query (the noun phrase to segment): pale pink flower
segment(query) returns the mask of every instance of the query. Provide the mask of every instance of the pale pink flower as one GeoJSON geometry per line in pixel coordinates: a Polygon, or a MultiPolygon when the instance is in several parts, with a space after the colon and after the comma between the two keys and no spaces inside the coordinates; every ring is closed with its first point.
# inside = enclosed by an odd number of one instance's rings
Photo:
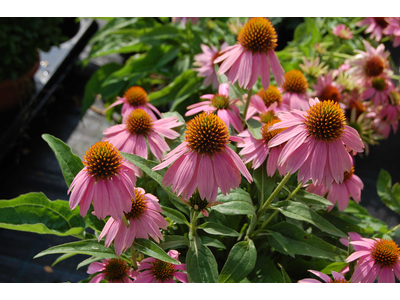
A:
{"type": "Polygon", "coordinates": [[[217,114],[224,122],[229,129],[230,124],[239,132],[243,131],[243,127],[242,122],[240,117],[240,113],[239,109],[234,104],[240,100],[238,99],[229,99],[229,84],[224,83],[219,85],[218,94],[207,94],[200,97],[202,99],[208,99],[207,101],[203,101],[199,103],[194,104],[187,107],[188,111],[184,115],[188,116],[196,114],[200,112],[212,112],[217,114]]]}
{"type": "Polygon", "coordinates": [[[197,187],[202,200],[206,199],[210,202],[215,202],[219,187],[224,195],[230,192],[230,189],[236,189],[239,185],[241,181],[241,172],[249,182],[252,182],[252,177],[240,158],[228,145],[229,140],[244,142],[241,138],[229,136],[228,128],[222,120],[215,114],[208,112],[204,112],[187,123],[187,130],[185,136],[185,141],[165,156],[164,161],[152,170],[159,170],[164,168],[172,163],[163,178],[162,183],[166,186],[172,185],[172,189],[178,195],[182,194],[183,198],[189,199],[197,187]]]}
{"type": "Polygon", "coordinates": [[[149,100],[147,94],[142,87],[138,86],[131,86],[125,93],[122,97],[117,97],[117,101],[110,105],[106,110],[110,109],[110,108],[118,105],[123,104],[121,111],[123,118],[123,122],[125,122],[126,118],[130,115],[133,110],[137,109],[141,109],[148,113],[152,118],[154,120],[158,119],[157,118],[154,113],[156,113],[161,119],[161,114],[158,109],[148,102],[149,100]]]}
{"type": "Polygon", "coordinates": [[[378,283],[395,283],[395,275],[400,281],[400,250],[397,244],[393,241],[386,239],[381,239],[377,238],[371,239],[363,238],[357,234],[353,234],[355,240],[352,238],[351,244],[353,245],[355,252],[350,255],[346,260],[348,263],[358,259],[356,267],[351,279],[351,282],[355,283],[359,282],[366,283],[373,283],[379,276],[378,283]]]}
{"type": "Polygon", "coordinates": [[[400,119],[400,95],[397,91],[397,90],[393,89],[390,94],[390,97],[388,102],[387,105],[384,105],[379,112],[379,117],[383,120],[387,121],[388,123],[392,123],[400,119]]]}
{"type": "Polygon", "coordinates": [[[356,23],[357,26],[361,27],[365,25],[369,25],[367,29],[366,28],[365,33],[371,33],[370,37],[371,39],[375,39],[376,42],[378,42],[382,39],[383,33],[384,29],[385,30],[389,23],[387,22],[387,18],[383,17],[368,17],[356,23]]]}
{"type": "Polygon", "coordinates": [[[337,36],[343,39],[352,39],[353,37],[353,33],[350,28],[346,27],[347,26],[343,24],[339,24],[332,29],[332,33],[337,36]]]}
{"type": "Polygon", "coordinates": [[[149,239],[151,236],[158,244],[163,238],[160,228],[165,230],[168,223],[160,214],[162,211],[157,198],[153,195],[149,193],[145,193],[144,189],[140,188],[135,188],[135,198],[131,198],[131,211],[124,213],[126,219],[129,223],[128,228],[123,220],[115,220],[112,216],[107,222],[98,238],[98,242],[106,235],[105,246],[109,247],[114,239],[115,252],[117,256],[120,256],[122,252],[128,249],[132,244],[135,238],[140,238],[149,239]]]}
{"type": "MultiPolygon", "coordinates": [[[[188,282],[188,277],[186,271],[186,264],[179,264],[179,265],[166,262],[150,257],[141,261],[141,264],[137,271],[140,272],[139,273],[134,283],[176,283],[175,279],[181,282],[186,283],[188,282]]],[[[170,250],[168,253],[169,256],[179,261],[178,258],[180,253],[175,250],[170,250]]]]}
{"type": "MultiPolygon", "coordinates": [[[[331,272],[333,279],[332,279],[327,275],[321,272],[320,272],[313,270],[307,270],[322,279],[325,283],[348,283],[348,282],[342,274],[334,271],[331,272]]],[[[321,281],[315,279],[309,278],[304,278],[306,279],[299,280],[298,283],[321,283],[321,281]]]]}
{"type": "Polygon", "coordinates": [[[238,41],[236,45],[227,47],[219,57],[213,63],[222,63],[219,69],[218,73],[223,74],[229,71],[228,76],[228,80],[232,83],[238,82],[240,86],[249,89],[254,85],[260,74],[262,84],[264,88],[268,88],[270,81],[270,68],[279,86],[284,82],[284,71],[274,51],[277,45],[277,37],[276,32],[270,21],[265,18],[251,18],[243,27],[240,31],[237,39],[238,41]]]}
{"type": "MultiPolygon", "coordinates": [[[[194,56],[194,61],[193,65],[200,67],[193,70],[198,71],[198,76],[205,77],[203,84],[205,86],[209,86],[211,83],[213,89],[217,89],[219,84],[219,80],[214,67],[214,60],[220,55],[220,51],[213,45],[211,43],[211,47],[206,46],[208,45],[201,44],[201,48],[203,52],[194,56]]],[[[228,45],[225,41],[221,46],[221,51],[228,47],[228,45]]]]}
{"type": "Polygon", "coordinates": [[[308,89],[308,83],[306,78],[302,72],[298,70],[291,70],[286,73],[284,77],[285,77],[285,81],[280,90],[283,94],[282,99],[283,103],[287,105],[291,109],[297,109],[305,111],[309,108],[307,89],[308,89]]]}
{"type": "Polygon", "coordinates": [[[361,84],[370,79],[377,76],[384,75],[389,75],[393,72],[390,71],[388,57],[391,54],[387,51],[383,51],[385,50],[384,44],[380,44],[376,49],[371,46],[367,41],[363,41],[365,46],[366,52],[359,50],[353,50],[359,53],[347,62],[352,66],[346,73],[354,76],[354,80],[359,81],[361,84]]]}
{"type": "Polygon", "coordinates": [[[239,153],[239,155],[243,156],[244,162],[246,164],[252,161],[252,168],[255,169],[259,168],[267,158],[266,168],[268,176],[272,177],[275,173],[278,168],[280,175],[286,175],[286,170],[285,166],[278,166],[277,162],[283,148],[283,145],[271,148],[271,150],[268,146],[268,142],[275,136],[284,129],[280,129],[272,131],[267,130],[274,124],[281,121],[277,119],[273,119],[265,124],[263,126],[261,130],[262,135],[262,139],[255,139],[249,131],[248,129],[238,135],[244,139],[244,144],[239,142],[238,147],[243,148],[239,153]]]}
{"type": "Polygon", "coordinates": [[[305,182],[311,178],[315,185],[322,183],[326,187],[330,187],[333,181],[339,183],[343,181],[345,171],[349,172],[352,166],[352,161],[350,156],[346,149],[345,144],[349,149],[359,152],[363,151],[364,146],[357,131],[351,127],[346,125],[344,113],[338,104],[331,100],[320,102],[317,98],[313,99],[309,99],[310,109],[305,112],[297,110],[286,112],[276,113],[281,122],[275,124],[269,128],[270,131],[280,129],[287,128],[269,141],[269,148],[278,146],[286,142],[278,160],[278,165],[282,166],[285,162],[287,170],[292,174],[298,170],[298,181],[305,182]]]}
{"type": "MultiPolygon", "coordinates": [[[[289,106],[283,103],[281,93],[275,86],[271,85],[266,90],[262,88],[256,94],[251,97],[251,101],[247,113],[246,120],[252,117],[257,120],[265,123],[272,119],[276,112],[283,111],[289,111],[289,106]],[[259,116],[254,116],[256,114],[259,116]]],[[[245,101],[247,101],[247,95],[244,95],[245,101]]]]}
{"type": "Polygon", "coordinates": [[[198,21],[199,21],[200,17],[172,17],[172,23],[174,23],[174,24],[180,21],[182,25],[185,25],[187,21],[190,21],[192,24],[197,25],[198,21]]]}
{"type": "Polygon", "coordinates": [[[338,69],[340,72],[344,72],[350,69],[351,68],[350,64],[346,63],[342,64],[338,69]]]}
{"type": "Polygon", "coordinates": [[[332,100],[338,103],[341,98],[341,93],[344,89],[338,84],[334,81],[338,73],[333,71],[329,72],[324,76],[321,76],[317,78],[317,82],[312,87],[314,90],[313,96],[318,98],[321,101],[328,100],[332,100]]]}
{"type": "Polygon", "coordinates": [[[185,124],[179,121],[178,117],[173,116],[157,120],[154,120],[148,113],[141,109],[134,109],[127,117],[124,124],[115,125],[103,131],[103,140],[108,141],[114,145],[118,150],[140,156],[146,159],[148,158],[148,150],[146,141],[148,142],[151,151],[159,162],[163,157],[163,153],[171,150],[163,138],[174,139],[180,136],[179,133],[171,129],[185,124]]]}
{"type": "Polygon", "coordinates": [[[92,274],[99,273],[93,277],[90,281],[90,283],[98,283],[102,280],[106,280],[110,283],[132,283],[133,281],[139,274],[138,272],[129,267],[127,263],[121,259],[112,259],[104,259],[99,262],[94,262],[89,265],[87,273],[92,274]]]}
{"type": "Polygon", "coordinates": [[[333,182],[330,189],[326,188],[321,184],[317,185],[310,184],[306,189],[307,191],[318,195],[323,196],[328,193],[327,199],[333,204],[328,207],[328,212],[332,210],[337,202],[339,211],[344,211],[347,207],[351,196],[358,204],[361,200],[361,191],[364,187],[363,183],[359,177],[354,174],[354,168],[353,166],[349,172],[344,172],[344,177],[343,181],[339,183],[333,182]]]}
{"type": "Polygon", "coordinates": [[[393,36],[393,47],[398,47],[400,44],[400,17],[393,17],[391,18],[385,18],[385,19],[388,23],[388,25],[383,31],[384,34],[388,36],[393,36]]]}
{"type": "Polygon", "coordinates": [[[371,99],[375,106],[384,105],[388,104],[388,103],[392,98],[391,91],[395,88],[390,78],[386,76],[379,76],[371,79],[365,82],[364,86],[366,89],[362,92],[361,97],[362,95],[362,100],[366,100],[371,99]]]}
{"type": "Polygon", "coordinates": [[[135,196],[134,187],[136,183],[135,171],[139,169],[129,162],[124,160],[118,150],[111,143],[102,141],[97,143],[87,150],[83,163],[85,166],[75,177],[67,193],[71,193],[69,204],[72,210],[80,203],[80,213],[83,218],[85,216],[92,202],[97,216],[102,219],[109,215],[116,219],[122,219],[123,211],[128,212],[131,208],[131,203],[130,199],[135,196]]]}

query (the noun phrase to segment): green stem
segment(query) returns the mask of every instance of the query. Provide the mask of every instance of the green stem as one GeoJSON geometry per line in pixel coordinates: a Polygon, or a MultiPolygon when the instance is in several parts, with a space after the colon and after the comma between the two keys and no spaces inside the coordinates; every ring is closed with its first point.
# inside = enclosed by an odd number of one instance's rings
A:
{"type": "Polygon", "coordinates": [[[244,115],[244,120],[246,120],[247,113],[250,102],[252,95],[252,88],[250,88],[248,92],[247,100],[245,104],[244,115]]]}
{"type": "Polygon", "coordinates": [[[387,232],[386,234],[388,234],[388,235],[392,233],[393,232],[395,232],[399,227],[400,229],[400,224],[397,225],[387,232]]]}
{"type": "Polygon", "coordinates": [[[302,185],[302,181],[301,181],[296,188],[285,200],[290,200],[300,189],[302,185]]]}
{"type": "Polygon", "coordinates": [[[133,245],[130,248],[132,260],[133,266],[133,267],[136,271],[138,268],[136,257],[135,249],[133,245]]]}
{"type": "Polygon", "coordinates": [[[261,231],[261,230],[265,228],[265,227],[275,216],[279,211],[277,210],[275,210],[269,218],[264,220],[264,221],[260,228],[252,235],[255,236],[261,231]]]}
{"type": "Polygon", "coordinates": [[[260,216],[267,210],[269,206],[280,191],[287,182],[289,179],[291,175],[290,172],[288,172],[279,184],[274,191],[269,197],[265,203],[261,208],[258,213],[258,216],[260,216]]]}
{"type": "Polygon", "coordinates": [[[191,213],[191,234],[193,238],[196,234],[197,226],[197,220],[200,212],[199,211],[195,211],[191,213]]]}
{"type": "Polygon", "coordinates": [[[264,180],[265,170],[264,166],[265,162],[261,165],[262,170],[261,179],[261,192],[260,207],[263,207],[264,201],[264,180]]]}

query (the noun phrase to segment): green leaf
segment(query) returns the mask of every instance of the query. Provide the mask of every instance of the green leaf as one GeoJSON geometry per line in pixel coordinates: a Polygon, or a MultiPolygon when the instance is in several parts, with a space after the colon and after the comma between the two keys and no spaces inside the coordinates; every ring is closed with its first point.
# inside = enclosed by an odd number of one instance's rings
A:
{"type": "Polygon", "coordinates": [[[345,234],[323,218],[316,213],[311,209],[304,204],[291,201],[282,201],[272,205],[278,208],[279,212],[280,212],[287,217],[298,220],[302,221],[307,222],[317,227],[323,231],[336,236],[341,237],[346,237],[347,235],[345,234]]]}
{"type": "Polygon", "coordinates": [[[246,125],[247,124],[249,130],[254,138],[257,139],[262,139],[261,129],[263,125],[262,124],[262,123],[254,119],[251,118],[246,121],[246,125]]]}
{"type": "Polygon", "coordinates": [[[220,283],[230,282],[237,283],[244,279],[253,269],[255,265],[257,257],[257,253],[256,249],[252,240],[236,243],[232,248],[229,254],[226,262],[220,274],[219,279],[220,283]]]}
{"type": "Polygon", "coordinates": [[[147,239],[140,238],[134,240],[133,245],[136,249],[144,254],[160,260],[174,264],[180,264],[180,262],[176,260],[171,257],[159,246],[153,242],[147,239]]]}
{"type": "Polygon", "coordinates": [[[230,194],[224,195],[222,194],[218,195],[216,201],[223,203],[212,207],[212,210],[215,210],[223,214],[230,215],[241,215],[254,214],[255,212],[254,207],[252,203],[250,195],[242,189],[239,188],[235,190],[231,190],[230,194]]]}
{"type": "Polygon", "coordinates": [[[251,282],[256,283],[283,283],[283,279],[280,271],[276,267],[274,261],[269,257],[258,255],[256,264],[253,270],[249,276],[251,282]]]}
{"type": "Polygon", "coordinates": [[[148,175],[160,185],[165,191],[168,195],[170,200],[173,205],[183,212],[189,214],[189,210],[187,206],[173,193],[171,187],[165,187],[162,183],[162,179],[163,177],[157,172],[150,170],[154,167],[159,164],[158,163],[147,160],[139,156],[122,152],[121,151],[121,155],[128,160],[138,167],[144,172],[148,175]]]}
{"type": "Polygon", "coordinates": [[[344,268],[348,265],[347,264],[346,262],[335,262],[328,265],[323,269],[319,272],[330,275],[332,271],[338,272],[338,273],[344,268]]]}
{"type": "Polygon", "coordinates": [[[77,270],[82,267],[90,264],[97,261],[101,260],[101,258],[94,256],[91,257],[84,260],[80,263],[78,264],[77,269],[77,270]]]}
{"type": "Polygon", "coordinates": [[[115,254],[112,248],[108,248],[101,244],[95,239],[91,240],[86,240],[68,243],[60,245],[55,246],[47,249],[37,254],[34,258],[38,258],[46,255],[53,254],[63,253],[74,254],[84,254],[94,256],[105,259],[114,258],[119,258],[115,254]]]}
{"type": "Polygon", "coordinates": [[[253,171],[253,178],[256,185],[256,186],[260,192],[264,191],[264,200],[268,199],[268,198],[271,194],[273,190],[276,185],[276,178],[275,176],[271,177],[267,175],[265,162],[261,166],[253,171]]]}
{"type": "Polygon", "coordinates": [[[325,198],[315,194],[307,192],[307,191],[300,189],[292,199],[300,201],[307,205],[318,206],[326,207],[332,204],[330,201],[325,198]]]}
{"type": "Polygon", "coordinates": [[[392,182],[390,174],[386,170],[381,169],[378,177],[377,186],[377,192],[383,203],[387,206],[392,210],[400,214],[400,187],[399,183],[395,183],[392,188],[392,182]]]}
{"type": "Polygon", "coordinates": [[[220,249],[226,249],[225,245],[217,239],[212,238],[208,236],[202,236],[200,237],[203,244],[203,245],[211,247],[214,247],[220,249]]]}
{"type": "Polygon", "coordinates": [[[75,255],[77,254],[71,253],[66,253],[68,254],[64,254],[60,256],[55,260],[51,266],[53,267],[58,263],[66,259],[75,255]]]}
{"type": "Polygon", "coordinates": [[[174,98],[170,111],[172,111],[176,110],[179,104],[181,103],[193,94],[197,93],[198,90],[202,84],[203,80],[203,78],[199,77],[193,77],[183,86],[174,98]]]}
{"type": "MultiPolygon", "coordinates": [[[[102,87],[102,85],[106,79],[108,77],[114,72],[120,69],[121,65],[113,62],[102,66],[97,70],[93,74],[87,83],[86,82],[85,90],[82,102],[81,115],[82,119],[85,113],[95,101],[96,94],[102,94],[106,91],[102,87]]],[[[108,87],[108,95],[111,87],[108,87]]],[[[120,86],[119,85],[120,89],[124,86],[120,86]]]]}
{"type": "Polygon", "coordinates": [[[239,236],[239,233],[236,231],[230,228],[225,226],[218,223],[211,222],[207,222],[198,226],[199,229],[203,229],[205,231],[210,234],[217,235],[230,236],[234,237],[239,236]]]}
{"type": "Polygon", "coordinates": [[[189,226],[190,228],[190,223],[189,223],[184,215],[178,211],[174,209],[168,207],[162,206],[162,210],[164,215],[168,217],[172,220],[179,224],[185,224],[189,226]]]}
{"type": "Polygon", "coordinates": [[[284,283],[292,283],[290,278],[285,270],[282,265],[278,263],[278,265],[281,269],[282,276],[284,281],[284,283]]]}
{"type": "Polygon", "coordinates": [[[194,282],[201,283],[218,283],[218,268],[217,263],[213,254],[207,247],[203,245],[199,237],[195,236],[191,242],[189,250],[186,257],[186,265],[188,277],[189,282],[194,283],[194,282]]]}
{"type": "Polygon", "coordinates": [[[286,253],[287,254],[294,258],[294,253],[292,248],[290,244],[285,237],[284,237],[278,232],[269,231],[269,233],[274,240],[278,243],[279,243],[282,248],[286,253]]]}
{"type": "Polygon", "coordinates": [[[87,225],[91,228],[99,232],[101,232],[103,229],[105,225],[105,224],[104,220],[102,220],[98,219],[95,215],[92,214],[93,210],[94,212],[93,205],[91,205],[84,219],[87,225]]]}
{"type": "Polygon", "coordinates": [[[49,145],[55,154],[60,166],[65,180],[68,186],[69,187],[73,180],[76,175],[82,170],[84,166],[81,160],[77,155],[73,154],[69,146],[59,139],[51,135],[47,134],[43,134],[42,137],[49,145]]]}
{"type": "MultiPolygon", "coordinates": [[[[291,224],[287,222],[281,222],[267,229],[276,232],[278,232],[285,238],[292,249],[295,255],[301,255],[328,259],[332,261],[341,262],[345,261],[347,257],[347,251],[344,250],[332,245],[317,237],[311,234],[307,233],[295,225],[291,224]]],[[[286,254],[286,252],[279,243],[274,240],[276,239],[269,238],[269,241],[272,247],[273,247],[279,252],[286,254]]]]}
{"type": "Polygon", "coordinates": [[[160,247],[164,250],[168,249],[172,249],[185,248],[189,246],[189,242],[188,238],[182,236],[172,235],[170,236],[168,235],[164,237],[164,242],[160,243],[160,247]]]}
{"type": "Polygon", "coordinates": [[[0,227],[8,229],[30,232],[34,232],[40,234],[51,234],[61,236],[75,235],[83,238],[82,234],[86,225],[83,219],[79,214],[79,207],[71,211],[68,201],[60,200],[51,201],[42,193],[29,193],[10,200],[0,200],[0,227]]]}

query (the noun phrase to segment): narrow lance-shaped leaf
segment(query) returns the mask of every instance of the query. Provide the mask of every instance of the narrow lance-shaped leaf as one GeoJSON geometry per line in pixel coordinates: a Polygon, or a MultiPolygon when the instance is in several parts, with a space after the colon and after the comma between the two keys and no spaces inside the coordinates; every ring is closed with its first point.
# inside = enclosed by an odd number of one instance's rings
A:
{"type": "Polygon", "coordinates": [[[159,246],[153,242],[149,240],[141,238],[135,240],[133,243],[133,246],[139,251],[147,255],[160,260],[174,264],[180,264],[180,262],[176,260],[171,257],[159,246]]]}
{"type": "Polygon", "coordinates": [[[210,222],[206,222],[197,227],[203,230],[210,234],[219,235],[229,236],[233,236],[234,237],[239,236],[239,233],[236,231],[230,228],[218,223],[210,222]]]}
{"type": "Polygon", "coordinates": [[[237,283],[244,279],[253,269],[255,265],[257,257],[257,253],[256,249],[252,240],[239,242],[233,246],[230,252],[226,262],[223,268],[219,277],[219,282],[221,283],[230,282],[237,283]]]}
{"type": "Polygon", "coordinates": [[[218,282],[218,268],[217,263],[213,254],[208,248],[209,247],[204,246],[198,236],[194,236],[192,241],[191,241],[189,250],[186,257],[186,261],[188,278],[189,282],[206,283],[214,283],[218,282]]]}
{"type": "Polygon", "coordinates": [[[55,154],[58,161],[60,165],[64,178],[68,186],[69,187],[73,180],[76,175],[82,170],[84,166],[81,160],[77,155],[73,154],[69,146],[59,139],[51,135],[47,134],[43,134],[42,137],[49,145],[55,154]]]}

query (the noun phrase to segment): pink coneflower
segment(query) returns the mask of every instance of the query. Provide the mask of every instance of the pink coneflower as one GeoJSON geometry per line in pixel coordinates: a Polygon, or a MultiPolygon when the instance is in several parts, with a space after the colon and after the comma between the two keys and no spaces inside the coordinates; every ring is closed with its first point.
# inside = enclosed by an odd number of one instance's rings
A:
{"type": "Polygon", "coordinates": [[[391,92],[394,88],[394,86],[390,78],[385,76],[379,76],[367,81],[364,85],[366,89],[362,93],[362,99],[364,100],[371,99],[375,106],[383,105],[387,104],[392,97],[391,92]]]}
{"type": "Polygon", "coordinates": [[[332,33],[337,36],[343,39],[352,39],[353,37],[353,33],[350,28],[346,27],[347,26],[343,24],[339,24],[332,29],[332,33]]]}
{"type": "Polygon", "coordinates": [[[163,177],[162,183],[166,186],[173,185],[173,190],[178,195],[182,194],[183,198],[189,199],[197,187],[202,200],[206,198],[210,202],[215,202],[219,186],[224,195],[230,192],[230,188],[235,189],[240,185],[241,177],[241,172],[249,182],[252,182],[252,177],[239,157],[232,149],[228,147],[229,139],[236,141],[242,141],[242,139],[229,136],[228,129],[224,122],[215,114],[208,112],[204,112],[188,122],[185,134],[185,141],[164,157],[164,162],[153,168],[153,170],[160,170],[172,164],[163,177]]]}
{"type": "MultiPolygon", "coordinates": [[[[138,270],[139,274],[134,282],[135,283],[175,283],[175,279],[181,282],[186,283],[188,282],[188,277],[186,273],[186,264],[182,264],[178,265],[166,262],[150,257],[143,260],[138,270]]],[[[179,252],[175,250],[170,250],[168,253],[169,256],[177,260],[179,256],[179,252]]]]}
{"type": "MultiPolygon", "coordinates": [[[[201,44],[201,48],[204,52],[194,56],[194,61],[193,65],[200,67],[193,70],[198,71],[198,76],[205,77],[203,84],[204,86],[208,86],[212,84],[213,89],[217,89],[219,84],[218,76],[215,71],[214,64],[214,60],[220,55],[220,51],[213,45],[211,43],[211,47],[206,46],[208,45],[201,44]]],[[[228,45],[225,41],[221,46],[221,51],[228,47],[228,45]]]]}
{"type": "Polygon", "coordinates": [[[174,23],[174,24],[180,21],[182,25],[185,25],[187,21],[190,21],[192,24],[197,25],[198,21],[199,21],[200,17],[172,17],[172,23],[174,23]]]}
{"type": "Polygon", "coordinates": [[[107,110],[113,107],[118,105],[123,104],[121,111],[123,118],[123,123],[130,114],[133,110],[137,109],[141,109],[148,113],[152,118],[154,120],[158,119],[157,118],[154,113],[155,112],[161,119],[161,115],[157,108],[151,104],[147,102],[149,101],[147,94],[144,89],[138,86],[131,86],[125,93],[122,98],[117,96],[117,101],[110,105],[107,110]]]}
{"type": "Polygon", "coordinates": [[[223,54],[216,59],[213,63],[222,63],[218,72],[219,74],[223,74],[229,71],[228,80],[234,84],[237,80],[240,86],[249,89],[254,85],[260,74],[262,84],[264,88],[268,88],[270,81],[270,67],[278,85],[282,84],[284,80],[284,71],[274,51],[277,45],[277,34],[269,19],[257,17],[258,18],[251,18],[243,27],[240,31],[238,36],[236,45],[227,47],[223,52],[223,54]]]}
{"type": "Polygon", "coordinates": [[[283,145],[271,148],[271,150],[268,146],[268,142],[275,136],[279,133],[285,129],[281,129],[270,131],[268,131],[271,126],[281,121],[277,119],[273,119],[265,124],[263,126],[261,130],[262,134],[262,139],[255,139],[247,128],[244,132],[243,132],[238,135],[244,138],[244,144],[239,142],[238,147],[244,148],[238,153],[243,157],[245,165],[251,161],[253,161],[252,168],[256,169],[261,166],[263,162],[267,159],[268,153],[269,155],[266,165],[266,168],[268,176],[272,177],[275,173],[278,168],[280,175],[286,175],[286,170],[285,166],[278,166],[277,164],[278,158],[283,148],[283,145]]]}
{"type": "Polygon", "coordinates": [[[151,236],[158,244],[163,238],[159,228],[166,229],[168,223],[160,214],[162,211],[157,198],[151,194],[147,193],[141,188],[135,188],[135,198],[131,198],[131,208],[129,212],[124,213],[126,219],[129,223],[128,229],[123,220],[116,220],[111,217],[107,222],[98,238],[99,242],[106,235],[105,246],[109,247],[112,241],[114,240],[115,251],[117,256],[120,256],[122,252],[129,248],[132,244],[135,238],[142,238],[147,239],[151,236]]]}
{"type": "Polygon", "coordinates": [[[312,87],[314,90],[314,97],[317,97],[320,101],[331,100],[332,100],[338,103],[341,98],[341,93],[343,89],[341,86],[334,81],[337,74],[337,72],[330,72],[323,76],[318,77],[317,82],[312,87]]]}
{"type": "Polygon", "coordinates": [[[390,93],[390,97],[388,100],[388,104],[383,106],[379,113],[379,117],[384,120],[385,120],[390,123],[392,123],[400,119],[400,95],[397,91],[397,90],[393,89],[390,93]]]}
{"type": "Polygon", "coordinates": [[[278,129],[288,128],[272,138],[268,145],[271,147],[275,147],[287,142],[279,156],[278,165],[282,165],[286,163],[287,170],[292,174],[299,169],[298,180],[305,182],[311,178],[314,184],[323,183],[325,187],[330,187],[333,181],[339,183],[343,181],[345,171],[349,172],[352,166],[352,161],[344,145],[357,152],[362,152],[364,147],[360,137],[357,131],[351,127],[346,125],[344,112],[337,103],[331,100],[320,102],[317,98],[313,99],[309,99],[310,109],[305,112],[294,110],[290,112],[284,112],[278,113],[278,117],[282,121],[270,127],[270,131],[278,129]]]}
{"type": "Polygon", "coordinates": [[[385,50],[384,44],[380,44],[376,49],[371,46],[367,41],[363,41],[365,46],[366,52],[359,50],[354,51],[359,53],[347,62],[352,66],[346,73],[354,75],[354,80],[359,80],[363,83],[369,79],[385,74],[390,76],[389,62],[387,58],[391,54],[387,51],[383,51],[385,50]]]}
{"type": "Polygon", "coordinates": [[[213,206],[218,205],[223,203],[221,202],[216,201],[214,202],[210,202],[206,200],[208,199],[201,199],[198,190],[196,190],[188,200],[186,200],[182,199],[183,202],[194,209],[196,211],[200,211],[205,217],[209,217],[208,211],[207,209],[213,206]]]}
{"type": "Polygon", "coordinates": [[[217,114],[224,122],[229,129],[230,124],[239,132],[243,131],[243,126],[239,115],[240,113],[239,109],[234,104],[240,100],[238,99],[229,99],[229,84],[225,83],[219,85],[218,94],[207,94],[200,97],[202,99],[208,99],[208,101],[204,101],[188,106],[187,109],[190,109],[186,112],[185,116],[193,115],[203,111],[206,112],[213,112],[217,114]]]}
{"type": "Polygon", "coordinates": [[[121,259],[117,259],[103,259],[102,262],[94,262],[89,265],[87,273],[90,274],[94,274],[100,272],[96,275],[90,280],[90,283],[98,283],[102,280],[106,280],[110,283],[132,283],[133,281],[139,273],[129,267],[127,263],[121,259]]]}
{"type": "Polygon", "coordinates": [[[148,142],[151,151],[158,160],[161,161],[163,157],[163,152],[169,151],[170,149],[168,145],[162,137],[165,137],[169,139],[174,139],[180,136],[180,134],[171,129],[183,125],[176,116],[155,120],[145,111],[141,109],[134,109],[127,117],[124,124],[115,125],[103,131],[104,136],[103,140],[108,141],[114,145],[120,151],[134,154],[142,157],[146,159],[148,158],[148,150],[146,142],[148,142]]]}
{"type": "MultiPolygon", "coordinates": [[[[348,283],[348,282],[342,274],[334,271],[331,272],[333,279],[332,279],[327,275],[323,273],[313,270],[307,270],[322,279],[325,283],[348,283]]],[[[320,281],[315,279],[309,278],[304,278],[306,279],[299,280],[298,283],[321,283],[320,281]]]]}
{"type": "Polygon", "coordinates": [[[318,185],[309,185],[306,190],[309,192],[322,196],[328,192],[327,199],[333,204],[328,207],[328,211],[332,210],[337,201],[339,211],[343,211],[347,208],[350,198],[350,196],[353,197],[354,201],[358,203],[361,201],[361,191],[364,187],[363,183],[359,177],[354,174],[354,167],[352,167],[350,172],[344,171],[344,177],[343,182],[339,183],[335,182],[332,183],[332,187],[329,189],[325,188],[322,184],[318,185]]]}
{"type": "Polygon", "coordinates": [[[284,104],[288,105],[290,109],[297,109],[305,111],[310,107],[307,100],[308,96],[307,94],[308,84],[307,80],[301,71],[297,70],[291,70],[285,74],[285,81],[281,88],[282,94],[283,92],[282,100],[284,104]]]}
{"type": "Polygon", "coordinates": [[[282,97],[280,91],[274,86],[270,85],[266,90],[262,88],[254,95],[251,98],[247,114],[246,119],[247,120],[252,117],[255,119],[265,123],[271,120],[274,116],[275,112],[284,111],[289,111],[288,105],[282,103],[282,97]],[[256,113],[259,116],[253,117],[256,113]]]}
{"type": "Polygon", "coordinates": [[[395,275],[400,281],[400,250],[397,244],[393,241],[386,239],[381,239],[375,238],[373,239],[361,238],[357,240],[349,242],[354,246],[355,252],[350,255],[346,260],[348,263],[358,259],[356,267],[351,279],[351,282],[373,283],[378,276],[379,278],[378,283],[395,283],[395,275]]]}
{"type": "Polygon", "coordinates": [[[361,27],[365,25],[369,25],[367,29],[366,28],[365,33],[371,33],[370,38],[373,39],[375,38],[375,41],[378,42],[382,39],[383,32],[385,29],[389,24],[387,21],[387,18],[383,17],[368,17],[356,23],[357,26],[361,27]]]}
{"type": "Polygon", "coordinates": [[[396,47],[400,45],[400,17],[393,17],[391,18],[386,18],[387,23],[388,21],[388,25],[383,31],[383,33],[388,36],[393,36],[393,47],[396,47]]]}
{"type": "Polygon", "coordinates": [[[84,217],[88,210],[93,199],[93,206],[97,216],[102,219],[109,215],[116,219],[122,219],[123,211],[128,212],[131,207],[131,203],[130,199],[135,196],[134,187],[136,183],[135,169],[137,167],[123,159],[119,151],[113,145],[105,141],[103,141],[91,146],[86,152],[83,163],[85,166],[76,176],[70,186],[68,194],[72,191],[70,198],[70,208],[73,209],[80,203],[80,214],[84,217]]]}

